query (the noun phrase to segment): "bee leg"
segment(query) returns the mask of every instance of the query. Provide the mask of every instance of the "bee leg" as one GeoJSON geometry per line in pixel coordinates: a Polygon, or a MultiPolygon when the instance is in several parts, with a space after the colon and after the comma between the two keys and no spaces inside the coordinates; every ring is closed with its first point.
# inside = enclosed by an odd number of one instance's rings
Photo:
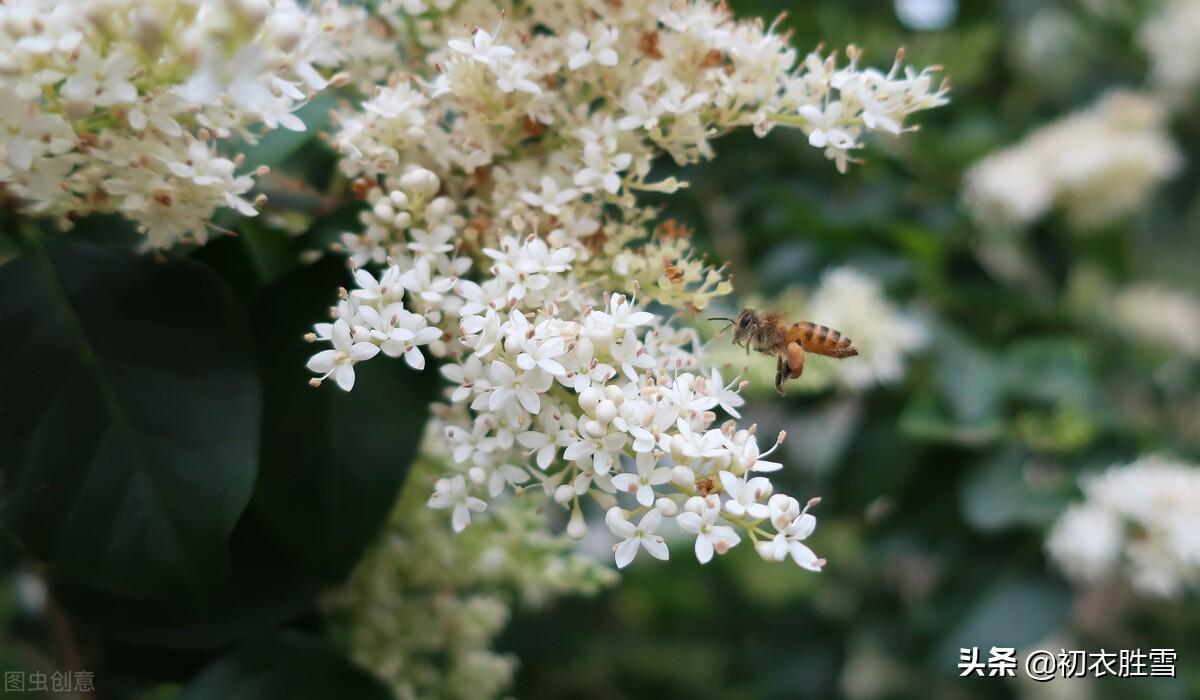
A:
{"type": "Polygon", "coordinates": [[[777,361],[777,370],[775,380],[775,387],[776,391],[779,396],[786,396],[782,388],[786,375],[786,364],[784,359],[781,355],[777,361]]]}
{"type": "MultiPolygon", "coordinates": [[[[787,356],[788,378],[797,378],[801,376],[804,367],[805,353],[802,346],[796,342],[792,342],[787,345],[787,356]]],[[[783,360],[781,356],[781,365],[783,360]]]]}

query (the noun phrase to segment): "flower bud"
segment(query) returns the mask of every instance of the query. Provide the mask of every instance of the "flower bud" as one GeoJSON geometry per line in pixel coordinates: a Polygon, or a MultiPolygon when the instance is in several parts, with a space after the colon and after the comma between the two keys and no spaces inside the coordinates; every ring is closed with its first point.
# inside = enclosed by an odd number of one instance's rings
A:
{"type": "Polygon", "coordinates": [[[480,467],[476,466],[468,470],[467,475],[470,481],[475,484],[480,485],[484,484],[487,480],[487,474],[485,470],[480,467]]]}
{"type": "Polygon", "coordinates": [[[376,203],[372,209],[372,213],[379,219],[382,221],[389,221],[395,216],[395,212],[386,200],[381,200],[376,203]]]}
{"type": "Polygon", "coordinates": [[[587,525],[580,508],[574,508],[566,529],[568,536],[574,539],[582,539],[587,533],[587,525]]]}
{"type": "Polygon", "coordinates": [[[667,517],[673,517],[678,514],[679,510],[678,504],[669,498],[661,497],[655,501],[654,507],[667,517]]]}
{"type": "Polygon", "coordinates": [[[402,176],[400,180],[401,187],[412,196],[427,198],[437,192],[440,187],[440,180],[436,174],[424,168],[414,168],[402,176]]]}
{"type": "Polygon", "coordinates": [[[780,561],[783,559],[777,556],[776,548],[773,540],[759,540],[755,542],[755,549],[761,558],[768,561],[780,561]]]}
{"type": "Polygon", "coordinates": [[[453,200],[447,197],[438,197],[428,205],[427,210],[432,217],[441,218],[451,215],[455,210],[456,206],[453,200]]]}
{"type": "Polygon", "coordinates": [[[670,437],[669,445],[670,453],[674,461],[685,461],[687,458],[683,451],[687,441],[680,435],[677,434],[670,437]]]}
{"type": "Polygon", "coordinates": [[[303,16],[296,12],[275,12],[268,21],[267,32],[273,39],[277,47],[285,51],[292,51],[304,37],[305,24],[303,16]]]}
{"type": "Polygon", "coordinates": [[[602,398],[602,392],[594,387],[588,387],[579,395],[579,405],[588,414],[593,416],[598,404],[602,398]]]}
{"type": "Polygon", "coordinates": [[[402,190],[392,190],[388,196],[396,208],[401,209],[407,209],[409,205],[409,198],[402,190]]]}
{"type": "Polygon", "coordinates": [[[582,425],[582,430],[588,437],[597,438],[603,437],[607,432],[605,426],[597,420],[587,420],[582,425]]]}
{"type": "Polygon", "coordinates": [[[678,485],[690,487],[694,487],[695,481],[695,475],[692,469],[683,465],[677,465],[672,468],[672,480],[678,485]]]}
{"type": "Polygon", "coordinates": [[[618,406],[622,404],[624,400],[624,392],[615,384],[606,385],[604,392],[606,398],[618,406]]]}
{"type": "Polygon", "coordinates": [[[606,424],[612,421],[617,415],[617,405],[611,400],[606,398],[598,403],[594,412],[595,418],[600,422],[606,424]]]}
{"type": "Polygon", "coordinates": [[[560,504],[565,504],[570,502],[576,495],[575,489],[571,485],[563,484],[555,488],[553,495],[553,499],[560,504]]]}

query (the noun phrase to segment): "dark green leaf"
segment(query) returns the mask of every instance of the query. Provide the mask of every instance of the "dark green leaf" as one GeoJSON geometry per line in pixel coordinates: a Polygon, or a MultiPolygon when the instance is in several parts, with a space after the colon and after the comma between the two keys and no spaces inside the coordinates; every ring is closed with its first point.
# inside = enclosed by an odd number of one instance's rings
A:
{"type": "Polygon", "coordinates": [[[5,520],[33,556],[49,561],[60,576],[77,577],[99,586],[148,596],[220,579],[228,569],[227,540],[249,498],[254,481],[261,401],[248,328],[231,294],[214,273],[187,260],[160,262],[119,249],[52,238],[40,239],[30,236],[30,253],[0,268],[0,452],[4,457],[5,520]]]}
{"type": "Polygon", "coordinates": [[[973,526],[982,530],[993,530],[1016,525],[1046,525],[1053,521],[1064,509],[1074,487],[1071,481],[1047,470],[1038,470],[1029,466],[1030,457],[1019,448],[1011,448],[995,455],[974,466],[962,486],[960,500],[965,519],[973,526]]]}
{"type": "Polygon", "coordinates": [[[915,440],[930,442],[940,442],[970,446],[977,446],[987,444],[996,440],[1003,436],[1005,428],[1004,422],[996,418],[984,417],[976,421],[958,420],[941,406],[937,396],[930,390],[922,390],[908,402],[899,418],[898,427],[900,433],[915,440]]]}
{"type": "Polygon", "coordinates": [[[284,278],[265,292],[251,313],[258,333],[265,408],[260,479],[252,505],[278,540],[313,572],[334,581],[346,575],[389,515],[421,437],[436,378],[436,368],[413,372],[400,360],[382,356],[356,366],[357,381],[353,392],[342,392],[332,381],[316,389],[307,384],[312,375],[305,367],[306,360],[319,348],[302,340],[314,322],[325,319],[336,289],[349,281],[344,259],[328,258],[284,278]]]}
{"type": "Polygon", "coordinates": [[[249,640],[218,660],[206,670],[179,696],[178,700],[327,700],[338,698],[352,698],[356,700],[387,700],[393,696],[381,682],[351,662],[334,646],[320,638],[295,632],[281,632],[274,635],[249,640]]]}
{"type": "MultiPolygon", "coordinates": [[[[984,652],[992,646],[1020,648],[1036,644],[1060,628],[1067,615],[1071,597],[1068,591],[1060,585],[1044,579],[1024,578],[1000,583],[983,595],[979,601],[935,649],[935,663],[946,671],[954,671],[961,648],[980,647],[984,652]]],[[[1003,562],[997,562],[997,567],[1003,566],[1003,562]]]]}

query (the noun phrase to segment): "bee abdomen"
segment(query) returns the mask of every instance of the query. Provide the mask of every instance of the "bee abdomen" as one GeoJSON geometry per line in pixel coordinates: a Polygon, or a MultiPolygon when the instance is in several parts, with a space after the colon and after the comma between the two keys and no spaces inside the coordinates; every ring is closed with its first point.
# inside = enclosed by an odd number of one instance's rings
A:
{"type": "Polygon", "coordinates": [[[822,325],[809,322],[798,322],[796,326],[801,343],[806,351],[835,358],[842,358],[858,355],[852,340],[835,329],[822,325]]]}

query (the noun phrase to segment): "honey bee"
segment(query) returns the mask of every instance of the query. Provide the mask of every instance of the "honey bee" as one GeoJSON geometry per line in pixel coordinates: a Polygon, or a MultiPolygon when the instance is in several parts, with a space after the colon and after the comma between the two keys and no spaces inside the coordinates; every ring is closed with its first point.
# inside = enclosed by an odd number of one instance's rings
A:
{"type": "Polygon", "coordinates": [[[838,359],[855,356],[859,353],[851,340],[840,332],[825,326],[806,321],[790,323],[778,314],[770,312],[761,312],[751,308],[744,308],[736,319],[717,317],[708,320],[729,321],[734,329],[734,343],[746,348],[747,355],[752,348],[763,354],[777,356],[776,391],[780,396],[784,396],[783,383],[787,379],[800,377],[804,368],[805,351],[838,359]]]}

